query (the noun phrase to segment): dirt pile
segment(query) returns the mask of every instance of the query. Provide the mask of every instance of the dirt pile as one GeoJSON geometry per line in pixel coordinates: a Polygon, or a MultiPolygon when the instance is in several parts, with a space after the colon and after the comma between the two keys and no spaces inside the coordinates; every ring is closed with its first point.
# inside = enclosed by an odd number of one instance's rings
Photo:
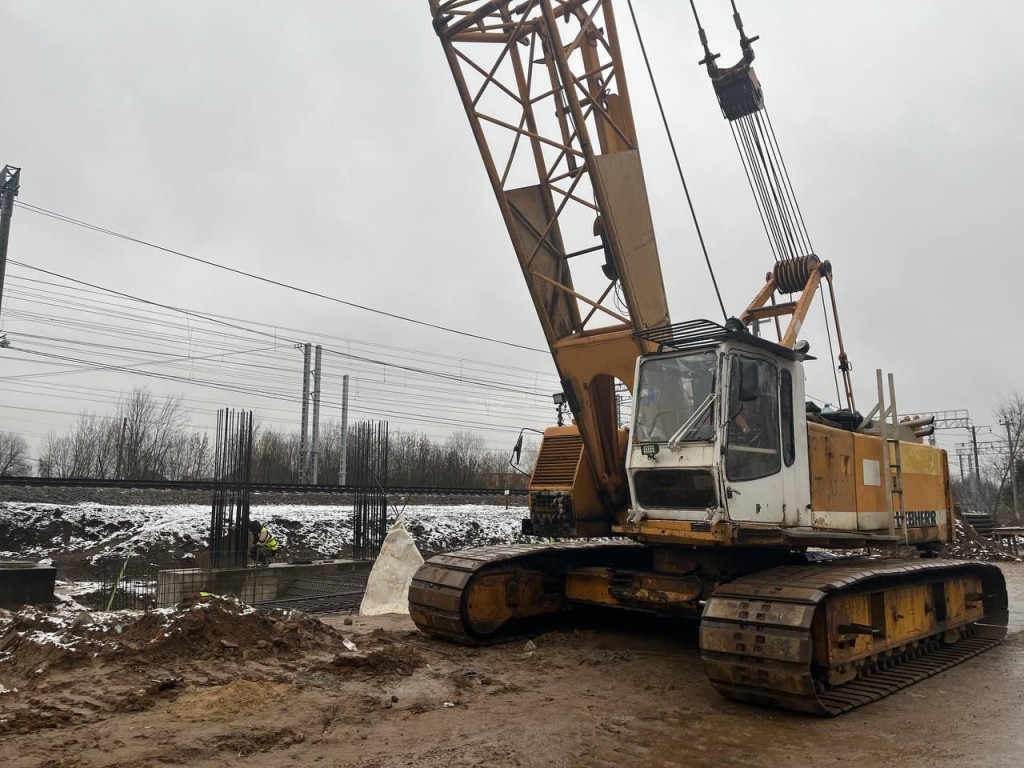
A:
{"type": "Polygon", "coordinates": [[[955,521],[956,527],[956,541],[943,548],[942,554],[947,557],[987,561],[1010,562],[1020,562],[1020,558],[999,544],[978,534],[970,523],[958,516],[955,521]]]}
{"type": "Polygon", "coordinates": [[[188,598],[172,609],[155,609],[139,613],[129,612],[95,613],[63,610],[44,612],[29,608],[13,615],[0,625],[0,672],[3,676],[36,675],[41,666],[63,668],[85,661],[97,663],[143,655],[148,663],[171,663],[184,657],[192,660],[233,655],[248,658],[303,651],[313,651],[342,645],[342,637],[336,630],[300,612],[260,612],[232,598],[188,598]]]}
{"type": "MultiPolygon", "coordinates": [[[[118,714],[144,712],[162,703],[173,716],[205,722],[233,720],[281,705],[310,689],[357,690],[355,707],[377,709],[377,702],[357,686],[385,686],[421,673],[429,663],[423,652],[405,638],[384,633],[358,638],[358,646],[338,629],[300,612],[261,612],[232,599],[215,596],[190,598],[171,609],[101,613],[66,608],[49,611],[30,609],[0,613],[0,736],[89,723],[118,714]]],[[[291,730],[282,736],[285,744],[297,743],[291,730]]]]}
{"type": "Polygon", "coordinates": [[[29,609],[0,617],[0,733],[21,732],[91,720],[109,713],[146,710],[164,696],[174,696],[189,683],[217,684],[245,675],[271,683],[281,670],[303,659],[324,661],[349,652],[341,632],[299,612],[259,612],[235,600],[212,597],[185,600],[174,608],[135,612],[94,613],[64,609],[48,612],[29,609]]]}

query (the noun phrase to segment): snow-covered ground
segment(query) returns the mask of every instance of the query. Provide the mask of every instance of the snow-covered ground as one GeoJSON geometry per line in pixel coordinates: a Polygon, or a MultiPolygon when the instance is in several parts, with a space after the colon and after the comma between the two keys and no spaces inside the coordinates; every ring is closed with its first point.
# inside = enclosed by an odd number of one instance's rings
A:
{"type": "MultiPolygon", "coordinates": [[[[165,552],[167,560],[184,557],[207,548],[211,514],[209,505],[123,506],[88,504],[73,505],[0,502],[0,557],[27,558],[65,557],[76,553],[91,562],[122,557],[131,550],[154,558],[165,552]]],[[[526,507],[482,504],[406,506],[401,512],[408,528],[425,556],[462,547],[521,540],[520,521],[527,513],[526,507]]],[[[250,517],[270,527],[286,553],[296,557],[324,557],[347,556],[352,544],[352,506],[269,505],[252,507],[250,517]]],[[[391,522],[400,511],[394,508],[388,518],[391,522]]]]}

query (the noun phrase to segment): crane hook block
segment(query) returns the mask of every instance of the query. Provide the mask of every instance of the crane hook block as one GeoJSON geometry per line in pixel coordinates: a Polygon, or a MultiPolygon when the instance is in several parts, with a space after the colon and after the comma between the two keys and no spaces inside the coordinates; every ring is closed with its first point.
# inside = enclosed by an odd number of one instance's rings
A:
{"type": "Polygon", "coordinates": [[[752,67],[744,60],[732,67],[718,69],[711,75],[712,83],[724,116],[731,121],[744,117],[760,110],[763,106],[763,92],[758,79],[752,67]]]}

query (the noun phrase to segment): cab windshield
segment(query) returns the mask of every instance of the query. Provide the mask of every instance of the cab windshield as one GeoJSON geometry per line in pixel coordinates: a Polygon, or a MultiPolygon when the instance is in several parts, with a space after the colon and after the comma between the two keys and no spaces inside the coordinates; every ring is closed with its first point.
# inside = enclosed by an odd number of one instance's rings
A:
{"type": "Polygon", "coordinates": [[[677,442],[708,441],[714,437],[714,404],[712,396],[715,388],[716,355],[713,350],[689,355],[651,358],[641,362],[635,407],[633,442],[667,442],[671,439],[677,442]]]}

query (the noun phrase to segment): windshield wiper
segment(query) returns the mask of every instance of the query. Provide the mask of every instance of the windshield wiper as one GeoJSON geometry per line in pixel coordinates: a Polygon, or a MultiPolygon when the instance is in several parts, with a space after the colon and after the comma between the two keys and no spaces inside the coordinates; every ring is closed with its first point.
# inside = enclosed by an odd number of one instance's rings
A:
{"type": "Polygon", "coordinates": [[[667,445],[668,449],[673,450],[677,450],[681,448],[680,444],[687,433],[692,430],[698,420],[704,416],[716,398],[715,393],[710,393],[691,416],[669,439],[667,445]]]}

